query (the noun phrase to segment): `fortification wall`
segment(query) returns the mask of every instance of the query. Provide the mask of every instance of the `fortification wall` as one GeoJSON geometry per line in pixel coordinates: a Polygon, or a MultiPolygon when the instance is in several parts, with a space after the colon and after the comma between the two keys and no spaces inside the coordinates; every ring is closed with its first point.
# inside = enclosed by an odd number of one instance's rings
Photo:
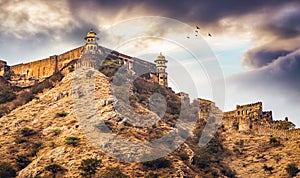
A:
{"type": "Polygon", "coordinates": [[[261,120],[262,116],[262,102],[258,102],[256,103],[244,105],[237,105],[236,108],[236,116],[243,118],[260,118],[261,120]]]}
{"type": "Polygon", "coordinates": [[[49,57],[49,58],[44,59],[36,61],[23,64],[24,63],[16,65],[10,67],[10,70],[13,71],[16,76],[17,77],[21,76],[25,76],[29,78],[40,78],[47,77],[53,74],[55,70],[55,67],[56,61],[49,57]]]}
{"type": "Polygon", "coordinates": [[[62,69],[65,65],[76,59],[79,59],[82,53],[84,46],[80,46],[80,47],[74,49],[59,55],[58,56],[58,61],[57,66],[58,70],[62,69]]]}
{"type": "Polygon", "coordinates": [[[262,125],[256,125],[253,129],[254,133],[258,135],[271,136],[281,138],[296,139],[300,139],[300,129],[286,130],[279,130],[266,127],[262,125]]]}
{"type": "Polygon", "coordinates": [[[0,76],[3,76],[5,72],[5,68],[7,65],[6,61],[4,61],[0,60],[0,76]]]}
{"type": "Polygon", "coordinates": [[[18,65],[11,66],[10,70],[14,72],[15,76],[15,80],[19,79],[19,77],[24,78],[34,78],[38,79],[48,77],[52,75],[56,71],[61,69],[67,64],[73,60],[78,59],[81,55],[83,47],[83,46],[76,48],[65,53],[58,55],[51,56],[48,58],[31,62],[27,63],[18,64],[18,65]]]}

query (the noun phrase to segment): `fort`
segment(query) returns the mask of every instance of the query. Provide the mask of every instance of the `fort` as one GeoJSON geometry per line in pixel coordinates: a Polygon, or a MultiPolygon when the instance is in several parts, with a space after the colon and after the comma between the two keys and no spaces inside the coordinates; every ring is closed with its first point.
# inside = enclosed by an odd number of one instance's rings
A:
{"type": "Polygon", "coordinates": [[[23,63],[11,66],[8,66],[5,61],[0,61],[0,76],[4,76],[8,73],[11,73],[9,78],[10,82],[16,85],[25,86],[31,85],[35,82],[32,81],[40,81],[54,74],[55,72],[60,71],[66,73],[69,71],[63,70],[73,64],[76,69],[79,63],[77,61],[81,58],[84,51],[88,51],[90,54],[92,49],[96,51],[98,55],[107,60],[111,60],[118,61],[123,65],[129,70],[140,75],[146,72],[151,73],[151,78],[158,83],[162,85],[167,86],[167,74],[165,71],[166,67],[165,63],[166,63],[165,57],[160,54],[156,60],[155,59],[156,64],[148,62],[144,60],[129,56],[107,48],[100,46],[97,42],[98,38],[96,33],[90,30],[85,38],[86,44],[66,52],[62,54],[49,56],[50,57],[46,58],[27,63],[23,63]]]}
{"type": "MultiPolygon", "coordinates": [[[[164,56],[160,53],[153,63],[137,58],[129,56],[101,46],[97,42],[98,38],[96,33],[92,30],[90,30],[85,38],[86,44],[59,55],[53,55],[46,58],[27,63],[23,63],[11,66],[8,65],[6,61],[0,61],[0,76],[4,76],[11,84],[21,87],[26,87],[34,85],[36,82],[40,82],[59,71],[64,74],[70,73],[70,66],[74,69],[83,66],[98,68],[105,67],[100,65],[103,60],[114,61],[133,73],[155,82],[164,87],[168,87],[168,75],[166,71],[167,66],[166,63],[168,62],[164,56]]],[[[234,128],[239,131],[254,131],[258,134],[265,135],[273,135],[285,137],[285,136],[292,135],[299,138],[300,131],[299,129],[291,130],[285,130],[279,131],[271,127],[277,122],[273,120],[272,111],[263,111],[262,102],[252,103],[254,104],[237,105],[235,110],[223,113],[212,101],[198,98],[199,108],[198,118],[204,120],[210,117],[219,116],[223,117],[223,126],[230,128],[234,128]]],[[[188,94],[182,92],[178,94],[184,99],[190,102],[188,94]]]]}

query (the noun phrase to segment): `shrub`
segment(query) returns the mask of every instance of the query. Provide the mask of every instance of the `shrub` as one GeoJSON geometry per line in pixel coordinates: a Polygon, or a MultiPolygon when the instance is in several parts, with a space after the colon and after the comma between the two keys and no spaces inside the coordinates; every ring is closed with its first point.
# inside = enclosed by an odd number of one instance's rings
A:
{"type": "Polygon", "coordinates": [[[11,88],[5,85],[1,84],[0,87],[0,104],[3,103],[13,100],[16,98],[16,95],[11,88]]]}
{"type": "Polygon", "coordinates": [[[285,169],[290,176],[292,177],[296,176],[299,171],[300,173],[300,171],[296,165],[297,164],[291,163],[293,164],[288,164],[286,168],[285,169]]]}
{"type": "Polygon", "coordinates": [[[80,138],[76,137],[66,137],[65,139],[65,143],[69,145],[77,146],[79,144],[80,138]]]}
{"type": "Polygon", "coordinates": [[[17,166],[19,169],[23,169],[24,168],[32,162],[26,157],[28,156],[23,155],[19,155],[18,157],[17,155],[16,162],[17,166]]]}
{"type": "Polygon", "coordinates": [[[15,138],[14,142],[17,144],[19,144],[27,142],[27,140],[18,136],[13,137],[15,138]]]}
{"type": "Polygon", "coordinates": [[[269,142],[271,145],[278,146],[280,145],[280,141],[273,137],[270,137],[269,142]]]}
{"type": "Polygon", "coordinates": [[[273,126],[277,129],[279,129],[288,130],[295,129],[295,124],[289,121],[285,120],[284,121],[280,121],[276,122],[275,126],[273,126]]]}
{"type": "Polygon", "coordinates": [[[16,170],[8,163],[0,163],[0,177],[3,178],[12,178],[16,177],[16,170]]]}
{"type": "Polygon", "coordinates": [[[277,163],[281,160],[281,156],[278,154],[273,157],[273,158],[276,162],[277,163]]]}
{"type": "Polygon", "coordinates": [[[271,166],[270,167],[266,165],[263,166],[264,171],[269,172],[271,174],[273,173],[271,172],[275,169],[271,166]]]}
{"type": "Polygon", "coordinates": [[[158,174],[150,172],[145,178],[159,178],[158,174]]]}
{"type": "Polygon", "coordinates": [[[170,160],[164,158],[160,158],[155,160],[144,162],[143,161],[143,165],[149,168],[154,170],[155,169],[166,168],[171,166],[171,164],[170,160]]]}
{"type": "Polygon", "coordinates": [[[75,69],[74,65],[72,65],[68,68],[69,72],[73,72],[75,69]]]}
{"type": "Polygon", "coordinates": [[[31,157],[36,156],[42,145],[42,143],[38,142],[39,143],[34,143],[31,147],[32,149],[30,154],[29,152],[29,156],[33,156],[31,157]]]}
{"type": "Polygon", "coordinates": [[[63,111],[63,112],[56,113],[56,117],[65,117],[69,114],[68,113],[63,111]]]}
{"type": "Polygon", "coordinates": [[[26,127],[22,129],[21,128],[20,132],[23,136],[28,137],[26,136],[31,136],[35,134],[37,134],[35,133],[37,132],[32,129],[26,127]]]}
{"type": "Polygon", "coordinates": [[[51,141],[53,142],[50,142],[48,146],[51,148],[55,148],[56,146],[55,142],[51,141]]]}
{"type": "Polygon", "coordinates": [[[189,159],[189,158],[188,154],[184,152],[181,152],[177,155],[181,158],[180,159],[184,161],[189,159]]]}
{"type": "Polygon", "coordinates": [[[84,171],[80,174],[84,177],[91,177],[95,174],[97,170],[100,166],[101,164],[101,160],[90,158],[88,159],[82,160],[82,161],[79,167],[77,168],[82,171],[84,171]]]}
{"type": "Polygon", "coordinates": [[[59,172],[63,172],[64,170],[64,168],[57,164],[51,164],[47,166],[46,165],[45,170],[51,172],[52,174],[52,178],[55,178],[57,173],[59,172]]]}
{"type": "Polygon", "coordinates": [[[118,167],[109,167],[108,169],[107,167],[103,175],[101,175],[101,178],[126,178],[130,177],[122,173],[118,167]]]}

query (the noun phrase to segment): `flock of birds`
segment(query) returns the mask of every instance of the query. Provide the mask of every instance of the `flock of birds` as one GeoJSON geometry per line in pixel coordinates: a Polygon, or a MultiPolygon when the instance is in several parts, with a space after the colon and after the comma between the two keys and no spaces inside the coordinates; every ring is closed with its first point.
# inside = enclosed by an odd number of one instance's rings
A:
{"type": "MultiPolygon", "coordinates": [[[[197,37],[200,30],[200,27],[198,26],[196,26],[195,33],[196,33],[195,36],[197,37]]],[[[207,36],[212,37],[212,34],[210,33],[207,34],[209,35],[207,36]]],[[[188,40],[190,37],[191,36],[187,36],[188,40]]]]}

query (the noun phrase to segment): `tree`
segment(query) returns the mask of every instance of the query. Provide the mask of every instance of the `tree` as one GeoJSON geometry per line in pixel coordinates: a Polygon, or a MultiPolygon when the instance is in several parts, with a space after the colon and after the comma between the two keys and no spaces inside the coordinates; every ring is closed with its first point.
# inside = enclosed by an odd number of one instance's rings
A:
{"type": "Polygon", "coordinates": [[[0,178],[12,178],[16,177],[16,170],[8,163],[0,163],[0,178]]]}
{"type": "Polygon", "coordinates": [[[270,167],[266,165],[263,166],[264,171],[269,172],[271,174],[273,173],[271,172],[275,169],[271,166],[270,167]]]}
{"type": "Polygon", "coordinates": [[[124,174],[120,171],[119,167],[108,167],[110,168],[106,168],[106,170],[102,176],[101,174],[101,178],[126,178],[130,177],[124,174]]]}
{"type": "Polygon", "coordinates": [[[283,120],[285,121],[280,121],[276,122],[275,128],[277,129],[290,130],[295,129],[295,124],[287,120],[283,120]]]}
{"type": "Polygon", "coordinates": [[[19,155],[18,157],[17,155],[16,162],[16,163],[19,169],[23,169],[24,168],[32,162],[24,155],[19,155]]]}
{"type": "Polygon", "coordinates": [[[65,143],[69,145],[77,146],[79,144],[80,138],[76,137],[66,137],[65,139],[65,143]]]}
{"type": "Polygon", "coordinates": [[[299,171],[300,173],[300,169],[297,168],[299,167],[295,166],[297,165],[293,163],[291,164],[287,164],[289,165],[285,168],[288,174],[292,177],[296,176],[299,171]]]}
{"type": "Polygon", "coordinates": [[[0,87],[0,104],[3,103],[14,100],[16,97],[16,95],[11,88],[5,85],[1,84],[0,87]]]}
{"type": "Polygon", "coordinates": [[[46,170],[52,173],[52,178],[56,178],[56,174],[59,172],[63,172],[64,170],[60,165],[56,164],[51,164],[47,166],[46,165],[45,170],[46,170]]]}
{"type": "Polygon", "coordinates": [[[101,164],[101,160],[96,159],[92,158],[90,158],[88,159],[82,160],[82,161],[78,169],[82,171],[84,171],[80,174],[84,177],[86,177],[90,178],[95,174],[97,170],[100,166],[101,164]]]}

